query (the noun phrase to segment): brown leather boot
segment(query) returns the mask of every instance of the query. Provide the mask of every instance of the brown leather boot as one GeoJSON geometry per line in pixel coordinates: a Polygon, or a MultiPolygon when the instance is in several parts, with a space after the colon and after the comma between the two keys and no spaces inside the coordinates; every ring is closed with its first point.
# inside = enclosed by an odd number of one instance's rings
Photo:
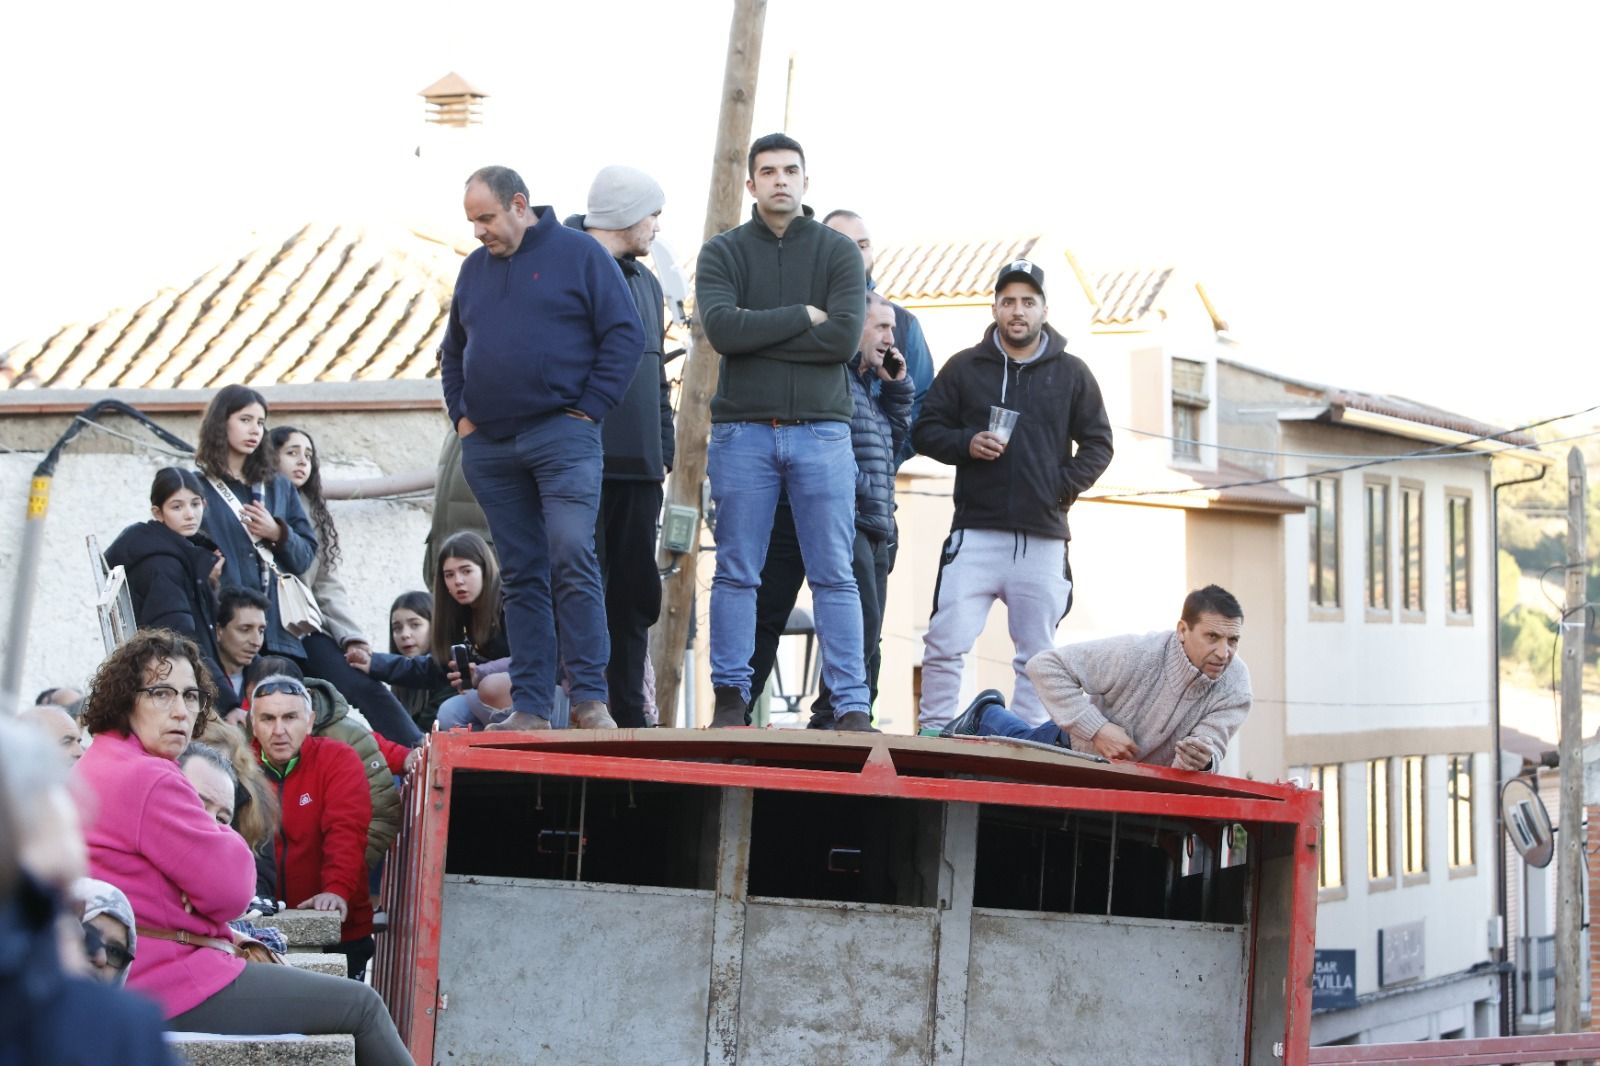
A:
{"type": "Polygon", "coordinates": [[[747,716],[748,706],[739,689],[731,686],[722,686],[714,688],[714,714],[709,728],[721,728],[742,727],[749,724],[747,716]]]}
{"type": "Polygon", "coordinates": [[[485,726],[485,731],[525,731],[548,730],[552,728],[549,719],[527,711],[514,711],[510,716],[502,721],[485,726]]]}
{"type": "Polygon", "coordinates": [[[609,713],[607,705],[603,701],[595,700],[585,700],[577,703],[572,707],[570,728],[583,729],[615,729],[619,727],[609,713]]]}

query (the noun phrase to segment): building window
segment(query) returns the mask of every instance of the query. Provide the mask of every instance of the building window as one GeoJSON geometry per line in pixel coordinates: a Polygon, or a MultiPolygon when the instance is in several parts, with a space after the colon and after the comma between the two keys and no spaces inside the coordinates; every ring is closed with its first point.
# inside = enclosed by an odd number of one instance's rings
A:
{"type": "Polygon", "coordinates": [[[1405,611],[1419,613],[1424,610],[1423,583],[1423,547],[1422,491],[1420,487],[1401,487],[1399,502],[1400,506],[1400,593],[1402,606],[1405,611]]]}
{"type": "Polygon", "coordinates": [[[1365,522],[1366,556],[1365,591],[1367,608],[1386,612],[1390,605],[1389,575],[1390,571],[1390,527],[1389,486],[1385,483],[1368,483],[1365,487],[1365,522]]]}
{"type": "Polygon", "coordinates": [[[1392,848],[1390,786],[1392,759],[1379,758],[1367,761],[1367,800],[1368,874],[1369,880],[1380,881],[1392,876],[1392,848]]]}
{"type": "Polygon", "coordinates": [[[1471,499],[1466,496],[1452,494],[1447,497],[1448,549],[1448,603],[1451,613],[1464,615],[1471,614],[1471,499]]]}
{"type": "Polygon", "coordinates": [[[1335,608],[1340,605],[1338,508],[1339,486],[1335,477],[1314,477],[1309,480],[1309,494],[1313,503],[1307,510],[1309,533],[1309,575],[1310,601],[1313,606],[1335,608]]]}
{"type": "Polygon", "coordinates": [[[1199,442],[1201,438],[1203,415],[1210,402],[1206,384],[1206,365],[1202,362],[1174,357],[1171,362],[1172,384],[1172,434],[1174,438],[1172,453],[1174,459],[1196,461],[1200,458],[1199,442]]]}
{"type": "Polygon", "coordinates": [[[1402,801],[1401,838],[1402,872],[1407,875],[1425,874],[1427,868],[1425,820],[1426,803],[1425,790],[1425,761],[1423,756],[1406,756],[1402,761],[1402,801]]]}
{"type": "Polygon", "coordinates": [[[1453,868],[1472,866],[1474,861],[1472,796],[1472,755],[1454,755],[1449,758],[1449,772],[1447,797],[1449,817],[1449,865],[1453,868]]]}
{"type": "Polygon", "coordinates": [[[1330,889],[1342,887],[1344,883],[1342,864],[1342,826],[1339,781],[1339,764],[1330,764],[1311,767],[1311,787],[1323,793],[1323,823],[1322,846],[1319,850],[1318,889],[1330,889]]]}

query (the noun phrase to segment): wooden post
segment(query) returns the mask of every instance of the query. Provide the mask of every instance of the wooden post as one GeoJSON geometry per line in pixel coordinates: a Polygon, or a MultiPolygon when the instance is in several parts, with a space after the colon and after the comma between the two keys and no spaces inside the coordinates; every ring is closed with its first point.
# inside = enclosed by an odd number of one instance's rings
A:
{"type": "Polygon", "coordinates": [[[1583,831],[1582,690],[1583,655],[1586,629],[1586,466],[1581,450],[1573,446],[1568,456],[1568,518],[1566,586],[1566,605],[1561,622],[1560,809],[1558,868],[1556,959],[1556,1032],[1568,1033],[1581,1031],[1580,1007],[1587,980],[1587,957],[1581,951],[1585,835],[1583,831]]]}
{"type": "MultiPolygon", "coordinates": [[[[706,241],[740,222],[767,0],[735,0],[728,41],[723,94],[704,227],[706,241]]],[[[676,458],[666,491],[667,502],[699,508],[706,467],[710,399],[717,386],[720,356],[708,344],[697,314],[692,322],[690,348],[682,378],[676,424],[676,458]]],[[[677,561],[678,570],[664,582],[662,615],[650,633],[660,726],[676,726],[678,696],[683,678],[684,653],[695,600],[698,559],[698,530],[693,547],[677,561]]]]}

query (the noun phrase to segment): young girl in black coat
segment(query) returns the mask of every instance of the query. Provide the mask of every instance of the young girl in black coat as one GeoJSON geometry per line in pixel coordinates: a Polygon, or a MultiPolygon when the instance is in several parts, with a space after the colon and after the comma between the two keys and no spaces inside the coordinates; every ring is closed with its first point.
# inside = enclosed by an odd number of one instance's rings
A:
{"type": "Polygon", "coordinates": [[[214,634],[216,593],[223,566],[222,554],[201,530],[205,506],[202,483],[194,472],[169,466],[157,471],[150,490],[152,519],[126,527],[105,552],[107,565],[123,567],[130,591],[136,623],[142,628],[168,628],[194,641],[214,679],[221,677],[214,634]]]}

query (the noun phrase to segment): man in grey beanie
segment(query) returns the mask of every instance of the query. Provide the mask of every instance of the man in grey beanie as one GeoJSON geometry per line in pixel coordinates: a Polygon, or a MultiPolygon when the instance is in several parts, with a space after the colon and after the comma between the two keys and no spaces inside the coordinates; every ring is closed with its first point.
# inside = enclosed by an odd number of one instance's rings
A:
{"type": "Polygon", "coordinates": [[[660,614],[661,592],[656,560],[656,525],[663,500],[663,481],[674,459],[674,423],[663,357],[665,326],[663,289],[657,277],[637,259],[650,253],[665,198],[659,184],[641,170],[615,164],[601,169],[590,186],[586,214],[566,219],[569,225],[585,230],[614,256],[631,291],[645,336],[644,354],[623,398],[602,424],[603,478],[595,541],[602,572],[611,654],[607,672],[611,714],[621,728],[646,726],[644,677],[648,650],[648,630],[660,614]]]}

